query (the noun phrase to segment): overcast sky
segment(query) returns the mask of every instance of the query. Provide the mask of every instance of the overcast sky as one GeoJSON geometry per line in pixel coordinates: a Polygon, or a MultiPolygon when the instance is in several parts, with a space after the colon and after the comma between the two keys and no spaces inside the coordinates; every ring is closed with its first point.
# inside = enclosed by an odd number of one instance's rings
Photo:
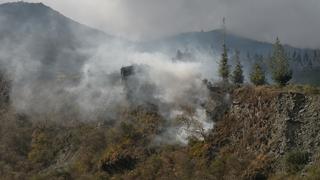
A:
{"type": "MultiPolygon", "coordinates": [[[[320,7],[320,0],[41,0],[30,0],[30,2],[42,2],[69,17],[80,22],[102,30],[108,33],[125,37],[136,40],[142,40],[162,37],[182,32],[206,30],[210,30],[220,28],[222,17],[225,16],[227,20],[227,26],[229,30],[241,35],[263,41],[273,41],[277,35],[285,43],[301,47],[315,47],[320,48],[320,7]]],[[[0,0],[0,2],[8,2],[8,0],[0,0]]]]}

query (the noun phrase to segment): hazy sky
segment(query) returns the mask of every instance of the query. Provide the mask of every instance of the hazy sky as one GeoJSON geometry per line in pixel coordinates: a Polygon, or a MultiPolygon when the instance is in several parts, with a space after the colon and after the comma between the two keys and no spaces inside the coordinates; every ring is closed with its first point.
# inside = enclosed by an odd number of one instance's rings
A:
{"type": "MultiPolygon", "coordinates": [[[[132,39],[141,40],[155,38],[175,34],[181,32],[208,30],[215,29],[221,27],[221,20],[224,15],[227,19],[227,25],[229,30],[248,37],[264,41],[273,41],[277,35],[284,42],[295,46],[306,47],[316,47],[320,48],[320,38],[318,34],[320,31],[320,0],[41,0],[46,4],[67,16],[82,23],[98,28],[108,33],[118,35],[132,39]]],[[[41,2],[38,0],[30,0],[30,2],[41,2]]],[[[0,2],[8,2],[8,0],[0,0],[0,2]]]]}

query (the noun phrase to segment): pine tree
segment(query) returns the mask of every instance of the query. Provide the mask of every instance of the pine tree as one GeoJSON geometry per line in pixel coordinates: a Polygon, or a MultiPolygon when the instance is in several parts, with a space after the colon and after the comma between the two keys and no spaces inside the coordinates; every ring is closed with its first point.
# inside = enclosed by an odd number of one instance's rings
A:
{"type": "Polygon", "coordinates": [[[292,55],[292,59],[295,60],[297,56],[297,54],[295,50],[292,55]]]}
{"type": "Polygon", "coordinates": [[[243,72],[242,67],[240,60],[240,52],[238,51],[236,51],[235,59],[236,63],[235,68],[232,75],[232,80],[234,84],[243,84],[244,80],[243,72]]]}
{"type": "Polygon", "coordinates": [[[176,58],[177,60],[181,60],[183,56],[183,53],[179,50],[181,49],[178,49],[176,54],[176,58]]]}
{"type": "Polygon", "coordinates": [[[262,68],[258,63],[255,63],[253,67],[252,68],[251,74],[250,75],[250,79],[253,84],[257,86],[262,85],[264,85],[266,82],[265,77],[265,73],[262,68]]]}
{"type": "Polygon", "coordinates": [[[285,52],[284,48],[281,44],[279,39],[277,38],[273,48],[273,56],[272,54],[270,66],[272,74],[272,79],[278,84],[282,86],[287,84],[290,80],[292,77],[292,71],[289,64],[288,58],[285,52]]]}
{"type": "Polygon", "coordinates": [[[221,56],[221,59],[219,65],[219,75],[222,79],[224,82],[228,82],[229,78],[230,70],[229,71],[228,59],[227,48],[225,44],[223,44],[223,52],[221,56]]]}
{"type": "Polygon", "coordinates": [[[299,68],[303,67],[303,64],[301,54],[299,53],[296,58],[296,62],[297,61],[299,66],[301,67],[299,68]]]}

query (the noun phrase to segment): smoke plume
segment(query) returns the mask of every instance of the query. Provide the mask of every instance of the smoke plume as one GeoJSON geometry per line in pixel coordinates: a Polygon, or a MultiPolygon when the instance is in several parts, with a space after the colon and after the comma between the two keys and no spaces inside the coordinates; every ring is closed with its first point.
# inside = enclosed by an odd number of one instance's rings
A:
{"type": "MultiPolygon", "coordinates": [[[[118,121],[119,108],[130,105],[148,107],[152,105],[157,107],[157,111],[167,122],[167,130],[155,140],[161,143],[169,139],[173,142],[187,143],[188,138],[192,136],[201,139],[206,132],[213,128],[213,120],[208,117],[205,105],[209,98],[209,91],[203,79],[214,79],[216,70],[215,56],[209,52],[202,52],[194,49],[188,61],[172,60],[175,55],[161,49],[150,51],[144,50],[134,44],[114,38],[102,38],[101,32],[88,28],[67,19],[61,18],[60,14],[45,8],[41,5],[23,4],[32,10],[33,15],[23,20],[24,12],[15,12],[14,15],[8,14],[21,4],[8,4],[6,8],[11,10],[1,15],[0,22],[8,26],[0,28],[0,30],[5,36],[1,38],[0,58],[1,68],[7,75],[11,81],[11,104],[17,112],[34,117],[42,117],[63,122],[70,117],[84,121],[105,121],[109,122],[118,121]],[[125,79],[120,71],[122,67],[132,66],[138,70],[125,79]],[[19,27],[18,31],[7,31],[7,27],[19,27]],[[50,20],[37,20],[38,15],[50,20]]],[[[173,49],[177,47],[165,47],[173,49]]]]}

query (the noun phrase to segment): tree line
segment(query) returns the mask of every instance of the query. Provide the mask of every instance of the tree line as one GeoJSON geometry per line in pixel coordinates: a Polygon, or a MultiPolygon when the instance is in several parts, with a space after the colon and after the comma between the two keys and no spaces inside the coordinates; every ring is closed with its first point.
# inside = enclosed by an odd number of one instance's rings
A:
{"type": "MultiPolygon", "coordinates": [[[[275,83],[281,86],[284,86],[292,79],[293,73],[289,63],[289,58],[283,46],[277,37],[275,44],[274,42],[272,54],[268,62],[269,67],[268,70],[270,71],[272,79],[275,83]]],[[[230,81],[235,84],[239,85],[244,83],[244,76],[243,67],[240,60],[240,52],[236,50],[235,57],[235,65],[233,70],[231,70],[231,66],[229,64],[228,52],[226,44],[223,44],[223,50],[219,64],[219,75],[223,81],[229,83],[230,81]]],[[[257,86],[266,84],[267,82],[266,77],[266,73],[262,66],[261,62],[255,62],[252,66],[249,76],[251,83],[257,86]]]]}

